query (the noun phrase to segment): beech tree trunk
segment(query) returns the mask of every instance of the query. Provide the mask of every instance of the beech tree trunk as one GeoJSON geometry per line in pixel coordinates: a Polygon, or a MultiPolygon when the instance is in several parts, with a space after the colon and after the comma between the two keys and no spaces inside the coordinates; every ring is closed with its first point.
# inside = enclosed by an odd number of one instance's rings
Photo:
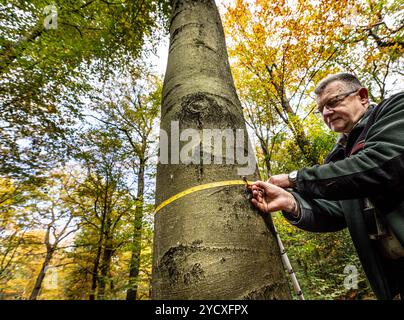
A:
{"type": "MultiPolygon", "coordinates": [[[[250,204],[249,195],[243,185],[220,187],[192,193],[173,202],[161,209],[155,216],[155,231],[153,261],[152,299],[290,299],[290,294],[270,216],[261,214],[250,204]]],[[[247,137],[241,104],[237,96],[230,70],[222,25],[214,0],[173,0],[170,31],[171,35],[168,62],[163,91],[161,130],[167,132],[170,137],[172,122],[179,121],[179,132],[191,128],[201,133],[203,129],[242,129],[247,137]]],[[[245,166],[235,163],[228,163],[224,152],[222,164],[208,163],[174,164],[175,156],[171,157],[173,142],[170,138],[168,143],[169,164],[159,163],[157,170],[156,205],[187,188],[207,183],[226,180],[241,179],[238,169],[245,166]]],[[[255,170],[246,178],[253,180],[258,178],[257,168],[254,162],[255,170]]],[[[242,146],[235,145],[234,150],[241,148],[246,153],[248,149],[248,138],[242,146]]],[[[199,145],[200,154],[205,156],[210,153],[199,145]]],[[[179,150],[189,142],[180,141],[179,150]]],[[[164,147],[160,139],[160,148],[164,147]]]]}

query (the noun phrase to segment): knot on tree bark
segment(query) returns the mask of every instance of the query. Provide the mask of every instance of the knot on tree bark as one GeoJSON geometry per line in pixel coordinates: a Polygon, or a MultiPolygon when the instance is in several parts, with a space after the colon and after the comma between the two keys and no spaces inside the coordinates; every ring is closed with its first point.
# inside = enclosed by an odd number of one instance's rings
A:
{"type": "Polygon", "coordinates": [[[196,123],[199,129],[205,128],[209,128],[208,124],[215,124],[217,128],[234,128],[241,127],[241,125],[234,125],[241,122],[237,118],[230,110],[229,106],[232,102],[221,96],[205,92],[198,92],[187,95],[182,98],[180,120],[182,124],[192,125],[196,123]]]}

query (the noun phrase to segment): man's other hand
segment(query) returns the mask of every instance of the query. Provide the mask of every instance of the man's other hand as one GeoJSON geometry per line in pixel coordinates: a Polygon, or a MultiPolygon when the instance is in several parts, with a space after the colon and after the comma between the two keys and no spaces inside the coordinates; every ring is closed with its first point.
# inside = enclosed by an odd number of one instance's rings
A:
{"type": "Polygon", "coordinates": [[[288,175],[289,174],[280,174],[278,175],[274,175],[270,177],[267,181],[269,183],[282,188],[291,188],[292,186],[289,180],[288,175]]]}

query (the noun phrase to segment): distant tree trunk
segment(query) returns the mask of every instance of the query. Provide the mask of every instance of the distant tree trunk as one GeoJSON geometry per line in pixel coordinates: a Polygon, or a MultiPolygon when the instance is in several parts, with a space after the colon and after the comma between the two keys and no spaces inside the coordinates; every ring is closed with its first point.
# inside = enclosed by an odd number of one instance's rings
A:
{"type": "MultiPolygon", "coordinates": [[[[129,272],[129,288],[127,292],[126,300],[136,300],[137,292],[138,285],[137,284],[140,267],[141,243],[142,227],[143,213],[145,173],[145,163],[144,158],[140,160],[140,165],[137,179],[138,183],[137,188],[137,195],[135,213],[134,226],[134,230],[132,244],[132,253],[129,272]]],[[[143,146],[145,146],[148,141],[142,141],[144,142],[143,146]]]]}
{"type": "Polygon", "coordinates": [[[31,294],[29,298],[29,300],[36,300],[39,295],[42,285],[43,281],[45,277],[47,268],[49,265],[52,258],[53,252],[47,252],[46,257],[43,263],[40,271],[36,280],[35,285],[31,294]]]}
{"type": "Polygon", "coordinates": [[[100,232],[99,239],[97,246],[96,256],[95,256],[91,273],[91,289],[89,297],[89,300],[95,300],[97,287],[98,279],[98,275],[100,262],[102,251],[104,234],[103,226],[100,232]]]}
{"type": "MultiPolygon", "coordinates": [[[[284,82],[278,83],[274,79],[272,70],[275,66],[270,67],[266,66],[267,71],[273,80],[271,82],[274,88],[281,103],[281,110],[275,108],[278,114],[283,121],[291,131],[302,154],[308,163],[309,167],[320,163],[319,159],[315,154],[311,143],[304,130],[303,122],[297,115],[290,104],[285,92],[284,82]]],[[[284,73],[285,69],[280,72],[284,73]]]]}
{"type": "MultiPolygon", "coordinates": [[[[152,299],[291,299],[270,215],[264,216],[254,209],[243,186],[228,186],[196,192],[176,200],[159,211],[155,218],[155,229],[153,259],[152,299]]],[[[237,96],[230,70],[221,21],[214,0],[173,0],[172,5],[173,10],[170,30],[171,36],[167,69],[164,82],[161,127],[170,137],[172,121],[179,121],[179,132],[191,128],[201,133],[204,128],[241,130],[247,135],[241,104],[237,96]]],[[[170,157],[173,143],[169,138],[168,151],[170,164],[159,163],[157,170],[156,205],[189,187],[217,181],[241,178],[237,169],[244,166],[238,163],[228,164],[223,156],[223,164],[172,164],[176,160],[170,157]]],[[[248,149],[248,140],[243,145],[234,147],[234,151],[241,148],[245,154],[248,149]]],[[[254,161],[255,172],[247,177],[252,180],[258,178],[257,169],[254,161]]],[[[185,144],[190,142],[180,142],[179,149],[185,144]]],[[[203,155],[202,147],[198,152],[203,155]]]]}
{"type": "Polygon", "coordinates": [[[261,148],[263,159],[264,157],[264,162],[266,173],[266,177],[269,177],[272,173],[272,169],[271,162],[273,149],[274,145],[274,141],[271,142],[271,145],[269,145],[268,139],[263,138],[255,129],[255,133],[258,138],[259,143],[261,148]]]}
{"type": "MultiPolygon", "coordinates": [[[[108,195],[109,181],[109,177],[107,174],[105,189],[103,197],[104,197],[103,205],[101,213],[101,219],[100,217],[101,222],[99,232],[99,237],[97,245],[97,250],[93,265],[91,276],[92,280],[91,281],[91,289],[89,297],[89,300],[95,300],[97,287],[99,267],[103,248],[105,232],[105,226],[107,217],[108,209],[108,195]]],[[[94,213],[97,215],[97,212],[94,213]]]]}
{"type": "Polygon", "coordinates": [[[97,247],[96,257],[95,258],[93,263],[93,267],[91,273],[91,289],[89,297],[89,300],[95,300],[95,296],[97,287],[98,277],[98,272],[102,250],[103,230],[102,230],[99,241],[97,247]]]}
{"type": "Polygon", "coordinates": [[[314,166],[312,165],[320,164],[320,161],[316,155],[313,148],[312,144],[306,134],[304,130],[302,121],[298,117],[294,112],[289,115],[289,121],[288,125],[291,130],[292,131],[298,146],[309,166],[314,166]]]}
{"type": "Polygon", "coordinates": [[[270,175],[271,171],[271,159],[270,152],[268,150],[268,145],[264,144],[265,143],[260,142],[260,146],[261,146],[264,158],[264,161],[266,169],[268,176],[270,175]]]}
{"type": "Polygon", "coordinates": [[[98,278],[99,282],[98,295],[98,300],[104,300],[105,296],[106,284],[108,281],[108,277],[110,273],[111,260],[114,252],[113,244],[113,240],[111,232],[111,219],[108,217],[105,230],[105,239],[103,248],[103,252],[100,264],[100,273],[98,278]]]}
{"type": "Polygon", "coordinates": [[[45,277],[47,268],[49,265],[54,253],[55,248],[51,245],[49,238],[50,234],[50,226],[48,226],[45,236],[45,243],[47,251],[46,254],[44,261],[41,267],[41,269],[38,275],[33,289],[30,295],[29,300],[36,300],[40,293],[43,281],[45,277]]]}

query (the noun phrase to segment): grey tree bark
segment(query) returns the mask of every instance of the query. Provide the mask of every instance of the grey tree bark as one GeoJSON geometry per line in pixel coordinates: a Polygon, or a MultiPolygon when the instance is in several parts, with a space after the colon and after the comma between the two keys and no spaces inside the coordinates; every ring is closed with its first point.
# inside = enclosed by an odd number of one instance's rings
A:
{"type": "MultiPolygon", "coordinates": [[[[270,216],[261,214],[250,204],[249,195],[244,186],[225,186],[192,193],[173,202],[161,209],[155,216],[155,231],[153,261],[152,299],[290,299],[290,293],[283,268],[270,216]]],[[[241,105],[238,99],[230,70],[222,25],[214,0],[173,0],[172,5],[171,35],[168,61],[163,90],[161,129],[166,131],[170,138],[172,121],[179,121],[180,132],[191,127],[201,133],[203,129],[241,129],[247,134],[241,105]]],[[[157,169],[156,205],[187,188],[207,183],[224,180],[241,179],[237,169],[243,166],[238,163],[226,163],[224,154],[222,164],[193,163],[189,164],[172,164],[174,159],[170,153],[173,141],[168,140],[169,164],[159,163],[157,169]]],[[[246,139],[245,144],[237,147],[247,152],[249,143],[246,139]]],[[[254,173],[247,177],[252,180],[258,178],[257,167],[254,173]]],[[[199,144],[201,157],[207,155],[199,144]]],[[[180,150],[188,141],[182,141],[179,146],[180,150]]]]}

